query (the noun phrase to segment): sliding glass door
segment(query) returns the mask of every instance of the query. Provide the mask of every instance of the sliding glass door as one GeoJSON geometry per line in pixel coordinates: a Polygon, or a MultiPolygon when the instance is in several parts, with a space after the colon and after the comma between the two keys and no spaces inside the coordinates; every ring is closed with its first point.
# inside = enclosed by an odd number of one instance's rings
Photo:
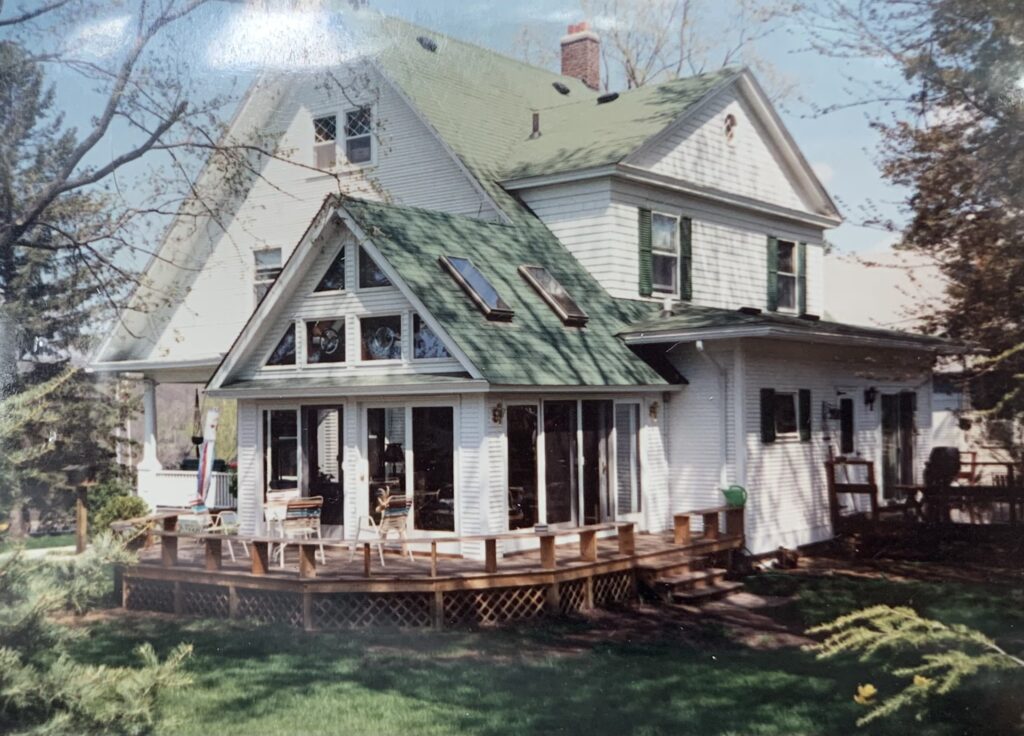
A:
{"type": "Polygon", "coordinates": [[[507,437],[508,457],[507,464],[508,500],[508,525],[512,530],[532,527],[539,522],[538,509],[538,405],[512,405],[507,408],[507,437]]]}
{"type": "Polygon", "coordinates": [[[415,529],[427,531],[455,531],[454,467],[454,412],[452,406],[434,407],[412,407],[413,492],[413,512],[415,529]]]}
{"type": "Polygon", "coordinates": [[[298,411],[294,407],[285,409],[268,409],[263,411],[264,469],[264,500],[267,492],[276,491],[297,490],[299,486],[299,448],[298,411]]]}
{"type": "Polygon", "coordinates": [[[577,401],[544,401],[543,409],[546,510],[546,524],[572,523],[576,518],[579,461],[578,453],[577,412],[577,401]]]}
{"type": "Polygon", "coordinates": [[[322,525],[341,526],[344,522],[344,483],[343,468],[344,436],[343,407],[330,407],[307,406],[302,408],[303,424],[303,443],[308,496],[323,496],[321,521],[322,525]]]}

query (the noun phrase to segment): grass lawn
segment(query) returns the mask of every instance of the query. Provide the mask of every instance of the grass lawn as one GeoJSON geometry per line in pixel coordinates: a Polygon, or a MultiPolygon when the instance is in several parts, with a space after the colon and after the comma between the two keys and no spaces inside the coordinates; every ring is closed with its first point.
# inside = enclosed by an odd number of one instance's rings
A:
{"type": "MultiPolygon", "coordinates": [[[[131,664],[133,647],[150,640],[162,654],[181,641],[193,642],[196,651],[188,666],[195,680],[189,689],[169,694],[163,704],[161,734],[530,734],[852,734],[862,709],[851,700],[857,683],[873,681],[885,695],[886,680],[872,666],[850,661],[819,662],[796,646],[794,633],[837,614],[877,602],[911,604],[927,615],[980,627],[1013,651],[1024,651],[1024,598],[1019,590],[980,585],[896,581],[841,575],[827,577],[772,574],[750,580],[750,588],[774,603],[753,613],[754,628],[709,613],[699,617],[653,608],[597,616],[591,621],[569,621],[486,631],[411,632],[382,630],[323,635],[152,615],[120,615],[87,624],[89,633],[75,645],[75,657],[91,663],[131,664]]],[[[1022,679],[1011,682],[983,682],[951,700],[946,711],[922,723],[901,716],[859,732],[874,734],[953,734],[1006,733],[1007,722],[1024,709],[1022,679]]]]}
{"type": "Polygon", "coordinates": [[[10,550],[19,545],[23,545],[25,549],[29,550],[71,546],[75,545],[75,534],[51,535],[33,537],[29,536],[15,543],[11,540],[5,538],[0,540],[0,553],[10,550]]]}

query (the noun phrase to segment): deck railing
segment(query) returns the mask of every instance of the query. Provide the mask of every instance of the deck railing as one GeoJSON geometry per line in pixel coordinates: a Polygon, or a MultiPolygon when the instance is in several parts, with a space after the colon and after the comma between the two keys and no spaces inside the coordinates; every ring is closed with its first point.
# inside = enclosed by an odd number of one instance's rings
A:
{"type": "MultiPolygon", "coordinates": [[[[174,507],[183,505],[196,496],[197,472],[188,470],[139,470],[137,484],[138,493],[152,508],[163,507],[174,507]]],[[[229,474],[224,472],[212,472],[211,483],[207,505],[211,508],[233,508],[236,504],[229,492],[229,474]]]]}

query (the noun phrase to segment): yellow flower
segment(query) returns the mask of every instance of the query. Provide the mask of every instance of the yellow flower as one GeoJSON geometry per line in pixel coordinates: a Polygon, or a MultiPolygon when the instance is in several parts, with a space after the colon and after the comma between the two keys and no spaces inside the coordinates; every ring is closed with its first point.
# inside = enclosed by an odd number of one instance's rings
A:
{"type": "Polygon", "coordinates": [[[913,684],[918,687],[927,687],[933,682],[932,679],[916,673],[913,679],[913,684]]]}
{"type": "Polygon", "coordinates": [[[854,697],[855,702],[862,705],[867,705],[872,704],[874,698],[877,693],[877,689],[871,684],[858,685],[857,693],[854,697]]]}

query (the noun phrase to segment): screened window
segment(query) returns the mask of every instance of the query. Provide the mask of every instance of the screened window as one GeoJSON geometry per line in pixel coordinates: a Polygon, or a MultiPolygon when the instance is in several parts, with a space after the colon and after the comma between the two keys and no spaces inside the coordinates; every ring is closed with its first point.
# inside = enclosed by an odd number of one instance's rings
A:
{"type": "Polygon", "coordinates": [[[797,263],[795,243],[788,241],[778,241],[777,299],[779,309],[795,310],[797,305],[797,263]]]}
{"type": "Polygon", "coordinates": [[[317,364],[340,363],[345,361],[345,318],[339,318],[332,320],[306,321],[307,337],[307,364],[317,364]]]}
{"type": "Polygon", "coordinates": [[[265,248],[254,251],[254,293],[256,304],[261,301],[273,283],[280,274],[282,267],[282,253],[280,248],[265,248]]]}
{"type": "Polygon", "coordinates": [[[361,331],[362,361],[401,359],[401,316],[385,316],[383,317],[369,317],[361,319],[361,331]]]}
{"type": "Polygon", "coordinates": [[[313,119],[314,147],[314,163],[317,168],[326,169],[333,168],[336,164],[337,119],[335,115],[328,115],[313,119]]]}
{"type": "Polygon", "coordinates": [[[369,288],[386,287],[391,285],[390,281],[371,256],[363,248],[359,248],[359,284],[360,288],[369,288]]]}
{"type": "Polygon", "coordinates": [[[413,315],[414,346],[413,355],[414,359],[449,358],[450,354],[441,341],[419,315],[413,315]]]}
{"type": "Polygon", "coordinates": [[[519,271],[556,313],[566,325],[581,326],[587,322],[588,316],[578,305],[563,286],[544,267],[534,266],[520,266],[519,271]]]}
{"type": "Polygon", "coordinates": [[[511,319],[513,315],[511,307],[503,300],[490,282],[468,258],[445,256],[441,256],[440,261],[442,265],[477,305],[489,320],[511,319]]]}
{"type": "Polygon", "coordinates": [[[267,360],[266,365],[271,366],[295,365],[296,359],[296,336],[294,322],[288,326],[285,333],[267,360]]]}
{"type": "Polygon", "coordinates": [[[652,217],[652,252],[651,257],[652,291],[674,295],[678,288],[679,258],[679,234],[678,219],[664,214],[654,213],[652,217]]]}
{"type": "Polygon", "coordinates": [[[775,431],[777,436],[797,433],[798,429],[796,403],[796,396],[792,393],[782,393],[776,392],[774,396],[774,409],[775,431]]]}
{"type": "Polygon", "coordinates": [[[343,245],[339,252],[325,273],[315,289],[316,292],[344,290],[345,286],[346,260],[345,255],[346,249],[343,245]]]}
{"type": "Polygon", "coordinates": [[[348,161],[355,164],[369,162],[372,158],[372,112],[370,107],[363,107],[346,113],[345,134],[346,156],[348,161]]]}

